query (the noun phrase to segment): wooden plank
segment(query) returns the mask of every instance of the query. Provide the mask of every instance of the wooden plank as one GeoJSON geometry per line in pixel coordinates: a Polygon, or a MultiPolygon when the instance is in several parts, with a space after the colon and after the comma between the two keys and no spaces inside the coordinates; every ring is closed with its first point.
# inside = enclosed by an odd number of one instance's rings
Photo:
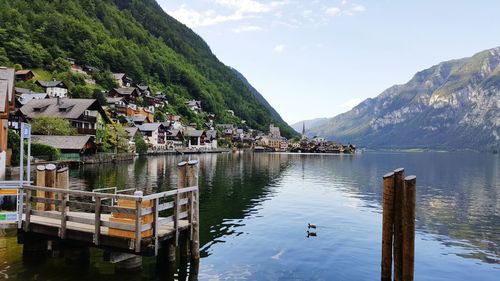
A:
{"type": "MultiPolygon", "coordinates": [[[[57,205],[57,206],[61,204],[62,202],[62,200],[49,198],[38,197],[31,196],[31,202],[38,203],[43,203],[57,205]]],[[[28,190],[27,192],[32,192],[28,190]]],[[[39,211],[43,211],[45,210],[41,210],[39,211]]]]}
{"type": "Polygon", "coordinates": [[[180,220],[186,218],[188,218],[188,211],[184,211],[184,212],[179,213],[178,219],[180,220]]]}
{"type": "Polygon", "coordinates": [[[166,202],[168,203],[159,204],[158,209],[158,211],[161,211],[171,209],[174,207],[174,203],[172,202],[166,202]]]}
{"type": "MultiPolygon", "coordinates": [[[[69,195],[76,196],[82,196],[92,198],[90,197],[109,198],[114,198],[115,200],[122,199],[137,201],[142,200],[143,197],[136,196],[132,195],[114,194],[95,192],[84,191],[78,190],[64,190],[64,193],[69,195]]],[[[28,185],[23,187],[24,189],[31,190],[35,190],[48,192],[52,192],[54,190],[51,188],[40,186],[32,186],[28,185]]],[[[172,193],[175,194],[175,192],[172,193]]],[[[153,199],[155,198],[154,196],[153,199]]]]}

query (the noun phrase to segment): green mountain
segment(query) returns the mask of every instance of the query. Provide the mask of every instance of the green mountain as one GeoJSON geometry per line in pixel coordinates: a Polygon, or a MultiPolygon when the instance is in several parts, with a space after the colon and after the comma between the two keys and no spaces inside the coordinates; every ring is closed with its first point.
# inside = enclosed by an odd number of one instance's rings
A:
{"type": "Polygon", "coordinates": [[[0,65],[20,64],[25,68],[43,68],[51,71],[58,67],[53,64],[59,58],[75,58],[78,64],[87,65],[114,72],[124,72],[135,81],[149,85],[155,90],[163,91],[174,106],[172,110],[183,113],[182,105],[185,101],[192,98],[201,100],[206,111],[216,113],[219,122],[235,122],[234,118],[225,112],[231,108],[241,120],[246,120],[249,127],[267,131],[270,123],[274,123],[281,128],[282,134],[289,137],[295,134],[292,128],[275,115],[271,107],[257,98],[232,70],[217,59],[203,39],[188,28],[165,13],[154,0],[2,0],[0,4],[0,65]]]}
{"type": "Polygon", "coordinates": [[[423,148],[487,150],[500,148],[500,47],[481,52],[471,57],[444,62],[417,73],[408,83],[391,87],[376,97],[365,100],[351,110],[328,120],[325,124],[308,130],[308,135],[319,135],[344,142],[350,142],[361,146],[375,148],[423,148]]]}

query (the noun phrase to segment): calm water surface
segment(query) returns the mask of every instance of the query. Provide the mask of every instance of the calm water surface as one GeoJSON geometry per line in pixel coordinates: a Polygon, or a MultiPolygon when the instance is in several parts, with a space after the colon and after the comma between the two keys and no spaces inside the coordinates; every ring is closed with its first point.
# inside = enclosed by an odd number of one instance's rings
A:
{"type": "MultiPolygon", "coordinates": [[[[369,152],[359,155],[239,154],[205,155],[191,157],[200,159],[201,225],[202,255],[199,280],[376,280],[380,279],[382,175],[398,167],[406,167],[406,174],[417,174],[417,224],[415,270],[415,280],[500,280],[500,157],[496,155],[465,153],[406,153],[369,152]],[[317,224],[317,236],[307,238],[307,223],[317,224]]],[[[69,276],[74,280],[168,280],[155,272],[155,259],[145,259],[142,273],[116,276],[112,265],[102,262],[102,251],[93,250],[90,269],[80,270],[65,265],[62,259],[54,257],[42,264],[26,266],[22,264],[22,247],[16,244],[15,237],[11,234],[0,238],[0,279],[7,277],[11,280],[68,280],[69,276]]],[[[104,186],[133,187],[152,192],[173,188],[176,182],[175,164],[187,158],[167,156],[142,159],[117,165],[89,166],[71,171],[71,188],[87,190],[104,186]]]]}

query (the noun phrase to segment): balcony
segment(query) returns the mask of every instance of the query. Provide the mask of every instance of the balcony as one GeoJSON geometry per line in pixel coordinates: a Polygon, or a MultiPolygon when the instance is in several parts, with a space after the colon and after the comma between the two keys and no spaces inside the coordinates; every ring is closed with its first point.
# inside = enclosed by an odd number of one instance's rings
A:
{"type": "Polygon", "coordinates": [[[96,133],[96,129],[84,128],[75,128],[77,129],[77,133],[83,135],[95,135],[96,133]]]}

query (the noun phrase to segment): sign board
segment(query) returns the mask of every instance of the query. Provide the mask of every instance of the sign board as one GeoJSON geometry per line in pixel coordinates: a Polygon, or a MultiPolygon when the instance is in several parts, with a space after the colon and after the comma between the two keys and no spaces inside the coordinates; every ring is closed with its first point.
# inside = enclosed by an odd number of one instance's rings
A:
{"type": "Polygon", "coordinates": [[[17,196],[17,189],[0,189],[0,196],[5,195],[10,195],[17,196]]]}
{"type": "Polygon", "coordinates": [[[23,139],[29,139],[31,136],[31,125],[26,123],[22,123],[22,126],[21,135],[23,139]]]}
{"type": "Polygon", "coordinates": [[[3,213],[0,213],[0,222],[17,222],[17,213],[15,212],[7,212],[3,213]]]}

